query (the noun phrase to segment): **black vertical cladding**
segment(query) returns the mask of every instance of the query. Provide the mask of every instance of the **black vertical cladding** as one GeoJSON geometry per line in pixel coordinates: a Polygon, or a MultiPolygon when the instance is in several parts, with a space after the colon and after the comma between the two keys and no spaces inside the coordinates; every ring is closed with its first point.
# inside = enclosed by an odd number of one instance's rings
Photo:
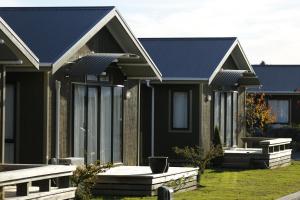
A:
{"type": "Polygon", "coordinates": [[[43,123],[44,117],[43,113],[44,105],[43,93],[44,95],[43,86],[43,73],[38,72],[26,73],[11,72],[7,74],[7,82],[15,82],[20,84],[19,96],[20,102],[19,109],[19,124],[17,124],[18,128],[20,131],[19,138],[17,140],[22,142],[15,144],[19,146],[19,152],[16,152],[20,157],[19,163],[30,163],[34,164],[43,163],[43,141],[43,123]]]}
{"type": "Polygon", "coordinates": [[[143,165],[147,165],[148,163],[147,156],[148,158],[151,154],[151,112],[152,108],[151,101],[151,97],[152,91],[150,87],[148,87],[144,84],[142,84],[141,87],[141,97],[140,116],[141,116],[140,120],[140,124],[141,140],[140,138],[141,144],[140,152],[141,156],[141,164],[143,165]]]}
{"type": "MultiPolygon", "coordinates": [[[[181,147],[188,146],[192,146],[199,145],[199,108],[199,90],[198,85],[169,85],[166,84],[162,85],[154,85],[155,89],[155,108],[154,113],[155,125],[154,129],[155,137],[155,156],[169,156],[171,159],[176,157],[174,153],[172,148],[176,146],[181,147]],[[191,126],[190,130],[174,130],[170,129],[170,122],[171,124],[170,116],[170,112],[171,107],[170,96],[172,90],[182,90],[191,91],[191,107],[190,111],[191,119],[191,126]]],[[[151,109],[149,114],[148,112],[148,118],[151,117],[151,109]]],[[[147,132],[151,136],[151,132],[147,132]]],[[[144,128],[149,126],[147,124],[144,128]]],[[[150,136],[146,136],[147,138],[150,136]]]]}

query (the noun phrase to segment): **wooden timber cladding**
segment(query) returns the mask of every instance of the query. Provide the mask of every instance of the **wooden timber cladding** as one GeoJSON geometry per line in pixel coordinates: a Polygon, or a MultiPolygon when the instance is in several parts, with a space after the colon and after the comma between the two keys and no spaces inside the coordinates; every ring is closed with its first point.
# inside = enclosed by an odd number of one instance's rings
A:
{"type": "Polygon", "coordinates": [[[201,83],[200,86],[200,99],[201,107],[199,112],[200,114],[200,122],[201,126],[200,131],[201,137],[200,135],[201,140],[200,147],[201,145],[204,150],[204,151],[208,151],[210,147],[211,139],[213,131],[212,122],[213,117],[212,106],[213,105],[209,99],[208,101],[208,96],[212,96],[212,92],[210,88],[207,83],[201,83]]]}
{"type": "Polygon", "coordinates": [[[125,165],[137,165],[138,155],[138,125],[139,121],[138,117],[139,107],[139,95],[138,97],[139,91],[139,85],[138,81],[135,81],[131,80],[133,81],[128,81],[127,88],[125,92],[130,93],[130,97],[125,100],[124,99],[123,110],[124,114],[123,115],[123,161],[125,165]]]}

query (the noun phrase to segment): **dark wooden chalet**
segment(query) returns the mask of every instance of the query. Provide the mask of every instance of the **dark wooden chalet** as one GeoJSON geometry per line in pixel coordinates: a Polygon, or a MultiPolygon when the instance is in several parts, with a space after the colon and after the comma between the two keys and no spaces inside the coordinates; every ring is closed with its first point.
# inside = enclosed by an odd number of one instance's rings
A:
{"type": "Polygon", "coordinates": [[[269,65],[262,63],[263,64],[253,66],[262,84],[260,88],[248,90],[249,93],[264,93],[265,95],[268,106],[270,106],[272,112],[275,116],[275,122],[276,126],[285,125],[291,125],[300,124],[300,81],[299,77],[300,71],[300,65],[269,65]]]}
{"type": "Polygon", "coordinates": [[[104,162],[123,163],[129,165],[139,165],[140,92],[141,80],[150,79],[161,80],[161,74],[118,12],[114,7],[43,7],[5,8],[1,7],[0,12],[0,62],[1,78],[0,91],[1,95],[0,118],[0,163],[47,163],[51,158],[84,157],[87,164],[97,160],[104,162]]]}
{"type": "Polygon", "coordinates": [[[141,151],[145,161],[148,156],[158,156],[162,155],[171,157],[174,155],[172,147],[176,146],[180,147],[197,145],[206,150],[210,147],[214,127],[218,127],[220,131],[220,135],[223,145],[227,147],[242,146],[240,138],[245,136],[245,127],[239,122],[243,120],[245,111],[245,87],[253,85],[258,85],[259,83],[254,71],[246,57],[237,38],[141,38],[141,42],[163,75],[163,81],[159,82],[154,80],[150,80],[142,85],[141,94],[141,138],[142,136],[141,151]]]}

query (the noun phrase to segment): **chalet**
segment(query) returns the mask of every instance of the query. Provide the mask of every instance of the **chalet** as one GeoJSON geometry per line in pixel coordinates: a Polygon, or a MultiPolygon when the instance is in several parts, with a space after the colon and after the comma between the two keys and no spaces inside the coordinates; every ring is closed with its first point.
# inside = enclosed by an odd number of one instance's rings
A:
{"type": "Polygon", "coordinates": [[[97,160],[104,162],[121,163],[129,165],[139,165],[139,129],[140,91],[141,81],[146,79],[161,80],[161,74],[147,53],[135,37],[122,17],[114,7],[29,7],[7,8],[1,7],[0,12],[0,84],[1,101],[0,112],[0,163],[48,163],[51,158],[78,157],[84,157],[87,164],[97,160]]]}
{"type": "Polygon", "coordinates": [[[252,89],[247,92],[252,93],[264,93],[267,103],[275,117],[275,122],[276,126],[285,125],[300,124],[300,81],[299,77],[300,71],[300,65],[269,65],[262,63],[263,64],[253,66],[260,80],[262,85],[260,88],[252,89]]]}
{"type": "Polygon", "coordinates": [[[180,147],[187,146],[199,146],[206,150],[210,147],[213,131],[215,127],[219,128],[222,142],[225,147],[233,147],[242,145],[240,138],[245,136],[245,127],[241,122],[245,116],[245,89],[250,86],[260,85],[252,67],[249,63],[242,48],[237,38],[140,38],[141,42],[163,75],[162,82],[151,80],[141,86],[141,154],[144,155],[144,160],[150,155],[154,156],[164,155],[173,156],[173,152],[172,147],[176,146],[180,147]]]}

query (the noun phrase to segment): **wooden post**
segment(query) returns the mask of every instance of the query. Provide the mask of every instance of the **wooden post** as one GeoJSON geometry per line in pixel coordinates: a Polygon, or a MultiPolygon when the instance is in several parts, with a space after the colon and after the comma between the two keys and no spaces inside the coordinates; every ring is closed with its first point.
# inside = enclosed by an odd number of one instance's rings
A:
{"type": "Polygon", "coordinates": [[[28,196],[29,192],[29,189],[30,183],[28,182],[24,183],[21,183],[16,185],[17,187],[16,195],[19,196],[28,196]]]}
{"type": "Polygon", "coordinates": [[[5,85],[6,79],[5,81],[6,74],[4,66],[0,65],[0,163],[4,163],[4,159],[5,139],[5,131],[4,133],[5,127],[5,116],[4,118],[5,112],[5,103],[4,105],[5,99],[5,85]]]}

